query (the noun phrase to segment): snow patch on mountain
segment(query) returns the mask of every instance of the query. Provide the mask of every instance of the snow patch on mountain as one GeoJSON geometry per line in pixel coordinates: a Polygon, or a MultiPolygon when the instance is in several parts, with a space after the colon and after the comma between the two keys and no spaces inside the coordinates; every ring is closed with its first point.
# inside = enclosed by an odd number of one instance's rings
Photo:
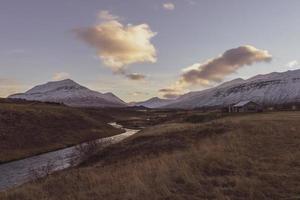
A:
{"type": "Polygon", "coordinates": [[[146,100],[146,101],[134,103],[133,106],[143,106],[149,108],[156,108],[164,106],[170,103],[173,100],[166,99],[162,99],[157,97],[153,97],[153,98],[146,100]]]}
{"type": "Polygon", "coordinates": [[[245,100],[251,100],[261,104],[280,104],[296,102],[300,102],[300,70],[293,70],[280,73],[279,72],[275,72],[268,74],[255,76],[246,80],[240,79],[236,79],[222,84],[216,87],[201,91],[195,92],[191,92],[183,95],[163,107],[168,108],[191,108],[202,107],[221,106],[225,106],[245,100]]]}
{"type": "Polygon", "coordinates": [[[111,93],[107,93],[103,94],[99,92],[91,90],[85,87],[80,85],[72,80],[66,79],[67,80],[47,82],[49,83],[36,86],[24,93],[16,94],[10,96],[7,98],[15,98],[19,99],[32,100],[46,102],[54,102],[63,103],[67,105],[73,106],[88,107],[121,107],[126,106],[126,103],[111,93]]]}

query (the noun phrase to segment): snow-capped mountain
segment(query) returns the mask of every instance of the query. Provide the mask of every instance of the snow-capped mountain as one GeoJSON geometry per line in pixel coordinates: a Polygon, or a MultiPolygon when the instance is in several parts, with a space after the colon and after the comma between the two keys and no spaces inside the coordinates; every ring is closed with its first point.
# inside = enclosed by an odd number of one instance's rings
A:
{"type": "Polygon", "coordinates": [[[275,72],[268,74],[255,76],[246,80],[240,79],[236,79],[222,84],[216,87],[201,91],[195,92],[191,92],[183,95],[172,101],[168,104],[161,107],[170,108],[190,108],[203,107],[220,106],[224,106],[235,103],[245,100],[251,100],[261,104],[280,104],[289,103],[300,102],[300,69],[298,70],[288,71],[280,73],[279,72],[275,72]]]}
{"type": "Polygon", "coordinates": [[[149,108],[155,108],[162,107],[170,103],[173,100],[165,99],[161,99],[157,97],[153,97],[153,98],[146,100],[147,101],[133,103],[133,106],[143,106],[149,108]]]}
{"type": "Polygon", "coordinates": [[[102,93],[95,91],[89,89],[85,87],[80,85],[72,80],[66,79],[67,80],[48,82],[48,83],[36,86],[24,93],[15,94],[8,97],[9,98],[15,98],[20,99],[40,101],[47,102],[54,102],[63,103],[70,106],[87,107],[123,107],[127,104],[111,93],[102,93]]]}
{"type": "MultiPolygon", "coordinates": [[[[132,104],[135,106],[144,106],[150,108],[192,108],[201,107],[224,106],[246,100],[251,100],[261,104],[279,104],[300,102],[300,69],[281,73],[277,72],[263,75],[258,75],[248,79],[236,79],[224,83],[216,87],[201,91],[190,92],[172,100],[162,99],[155,97],[143,102],[139,102],[132,104]]],[[[24,93],[11,95],[7,98],[17,98],[21,99],[63,103],[70,106],[91,107],[124,107],[129,105],[111,93],[100,93],[89,89],[69,79],[60,81],[52,82],[37,86],[24,93]]]]}

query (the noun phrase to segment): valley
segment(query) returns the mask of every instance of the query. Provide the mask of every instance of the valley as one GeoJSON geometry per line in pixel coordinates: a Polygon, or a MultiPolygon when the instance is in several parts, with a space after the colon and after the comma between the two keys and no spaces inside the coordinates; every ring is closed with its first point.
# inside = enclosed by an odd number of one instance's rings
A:
{"type": "Polygon", "coordinates": [[[142,102],[126,103],[111,93],[102,93],[91,90],[69,79],[49,82],[32,88],[24,93],[11,95],[7,98],[0,99],[0,171],[0,179],[0,199],[8,200],[17,199],[27,200],[60,199],[129,199],[260,199],[272,199],[291,198],[298,195],[300,190],[296,183],[300,171],[299,124],[300,116],[298,99],[299,95],[298,79],[300,70],[256,76],[247,80],[237,79],[206,90],[184,94],[174,99],[162,99],[155,97],[142,102]],[[231,107],[235,105],[247,106],[249,101],[255,110],[238,109],[231,113],[231,107]]]}
{"type": "Polygon", "coordinates": [[[299,18],[300,0],[278,1],[266,1],[256,0],[248,1],[228,0],[224,1],[176,0],[143,1],[139,0],[43,0],[0,0],[1,43],[0,48],[0,200],[300,200],[300,62],[299,51],[300,37],[299,18]]]}
{"type": "Polygon", "coordinates": [[[0,163],[4,163],[9,161],[16,160],[67,147],[81,143],[95,140],[101,138],[116,135],[122,133],[122,130],[115,128],[107,124],[110,122],[117,122],[127,128],[138,129],[144,128],[165,122],[176,121],[181,121],[188,117],[198,113],[203,115],[203,111],[166,110],[151,110],[143,108],[87,108],[69,107],[61,104],[19,100],[7,99],[2,99],[0,102],[0,147],[2,150],[0,153],[0,163]]]}
{"type": "MultiPolygon", "coordinates": [[[[300,115],[299,111],[291,112],[275,112],[234,114],[224,116],[208,113],[190,113],[190,111],[180,111],[172,116],[167,111],[168,120],[158,123],[153,120],[153,125],[147,126],[146,121],[139,124],[144,126],[143,130],[119,143],[98,151],[82,163],[79,167],[56,173],[8,191],[0,193],[1,199],[96,199],[212,199],[287,199],[297,196],[299,191],[298,183],[300,170],[299,125],[300,115]],[[195,119],[195,114],[198,120],[190,121],[191,118],[195,119]],[[186,114],[193,117],[185,118],[186,114]]],[[[130,121],[122,119],[124,124],[134,124],[133,115],[130,121]]],[[[124,112],[115,110],[114,115],[124,112]]],[[[159,110],[157,116],[162,115],[159,110]]]]}

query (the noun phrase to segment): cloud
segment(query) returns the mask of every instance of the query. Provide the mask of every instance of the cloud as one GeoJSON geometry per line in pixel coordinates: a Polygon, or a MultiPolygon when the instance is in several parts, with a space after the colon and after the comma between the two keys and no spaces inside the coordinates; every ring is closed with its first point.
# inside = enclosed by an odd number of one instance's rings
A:
{"type": "Polygon", "coordinates": [[[179,96],[181,95],[179,94],[167,93],[163,95],[164,98],[171,99],[175,99],[179,96]]]}
{"type": "Polygon", "coordinates": [[[292,60],[294,61],[290,61],[287,65],[287,67],[292,68],[298,66],[299,66],[299,62],[296,60],[292,60]]]}
{"type": "Polygon", "coordinates": [[[176,97],[180,96],[181,92],[182,92],[182,88],[176,88],[176,83],[173,87],[172,85],[172,88],[164,88],[159,90],[159,94],[160,92],[164,98],[171,99],[178,98],[176,97]]]}
{"type": "Polygon", "coordinates": [[[253,46],[249,45],[245,45],[225,51],[223,54],[216,57],[208,60],[203,63],[196,63],[190,66],[183,69],[179,79],[170,87],[160,91],[166,95],[175,94],[179,93],[190,86],[198,85],[204,87],[212,86],[217,83],[223,81],[226,76],[230,74],[234,73],[239,69],[244,66],[251,65],[258,62],[269,62],[272,60],[272,56],[266,50],[262,50],[258,49],[253,46]],[[167,90],[170,89],[170,91],[167,90]]]}
{"type": "Polygon", "coordinates": [[[163,3],[163,8],[166,10],[174,10],[175,8],[175,4],[174,4],[170,2],[166,2],[168,3],[163,3]]]}
{"type": "Polygon", "coordinates": [[[135,73],[131,73],[133,74],[126,74],[126,77],[130,79],[131,80],[137,80],[135,81],[145,80],[146,76],[141,74],[135,73]]]}
{"type": "Polygon", "coordinates": [[[101,20],[106,21],[119,20],[120,18],[118,16],[112,15],[109,11],[105,10],[103,10],[98,13],[98,18],[101,20]]]}
{"type": "Polygon", "coordinates": [[[70,74],[66,72],[57,72],[59,73],[55,73],[52,78],[54,81],[58,81],[70,78],[70,74]]]}
{"type": "Polygon", "coordinates": [[[177,92],[177,90],[169,88],[163,88],[165,89],[160,89],[159,92],[168,93],[172,93],[177,92]]]}
{"type": "Polygon", "coordinates": [[[118,20],[119,18],[110,14],[108,11],[100,11],[99,17],[102,21],[97,25],[85,28],[79,28],[74,30],[74,31],[78,38],[86,43],[90,46],[96,49],[98,57],[102,60],[103,64],[111,68],[115,73],[124,72],[129,64],[148,62],[155,63],[157,59],[156,56],[156,50],[154,46],[151,42],[151,39],[157,34],[153,32],[148,24],[130,25],[124,25],[118,20]]]}
{"type": "Polygon", "coordinates": [[[147,95],[150,93],[137,91],[135,92],[128,93],[130,94],[128,95],[137,96],[143,95],[147,95]]]}
{"type": "Polygon", "coordinates": [[[208,86],[215,83],[221,82],[226,76],[235,72],[239,69],[244,66],[251,65],[258,62],[271,62],[272,56],[265,50],[261,50],[249,45],[244,45],[246,46],[241,46],[236,48],[227,50],[221,55],[215,58],[210,59],[203,63],[197,63],[191,66],[184,69],[181,77],[180,82],[184,82],[190,84],[196,84],[204,86],[208,86]]]}
{"type": "Polygon", "coordinates": [[[12,94],[14,94],[22,91],[23,88],[24,90],[24,86],[22,85],[17,81],[13,79],[5,78],[0,78],[0,97],[6,97],[12,94]]]}

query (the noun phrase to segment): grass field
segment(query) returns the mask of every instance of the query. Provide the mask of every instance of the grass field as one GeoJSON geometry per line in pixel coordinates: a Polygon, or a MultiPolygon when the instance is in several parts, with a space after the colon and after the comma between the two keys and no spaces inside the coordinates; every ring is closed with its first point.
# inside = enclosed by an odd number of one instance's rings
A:
{"type": "Polygon", "coordinates": [[[300,199],[300,112],[276,112],[232,116],[228,116],[214,120],[199,123],[175,122],[158,125],[147,128],[121,143],[110,147],[98,153],[80,167],[57,173],[46,178],[19,187],[0,194],[0,199],[7,200],[19,199],[26,200],[93,200],[100,199],[113,200],[122,199],[126,200],[133,199],[154,200],[158,199],[181,200],[187,199],[191,200],[196,199],[300,199]]]}
{"type": "Polygon", "coordinates": [[[0,163],[25,157],[45,152],[75,144],[85,141],[93,140],[98,138],[105,137],[120,133],[120,131],[106,124],[113,119],[99,110],[72,108],[60,105],[39,103],[27,103],[0,102],[0,163]]]}

